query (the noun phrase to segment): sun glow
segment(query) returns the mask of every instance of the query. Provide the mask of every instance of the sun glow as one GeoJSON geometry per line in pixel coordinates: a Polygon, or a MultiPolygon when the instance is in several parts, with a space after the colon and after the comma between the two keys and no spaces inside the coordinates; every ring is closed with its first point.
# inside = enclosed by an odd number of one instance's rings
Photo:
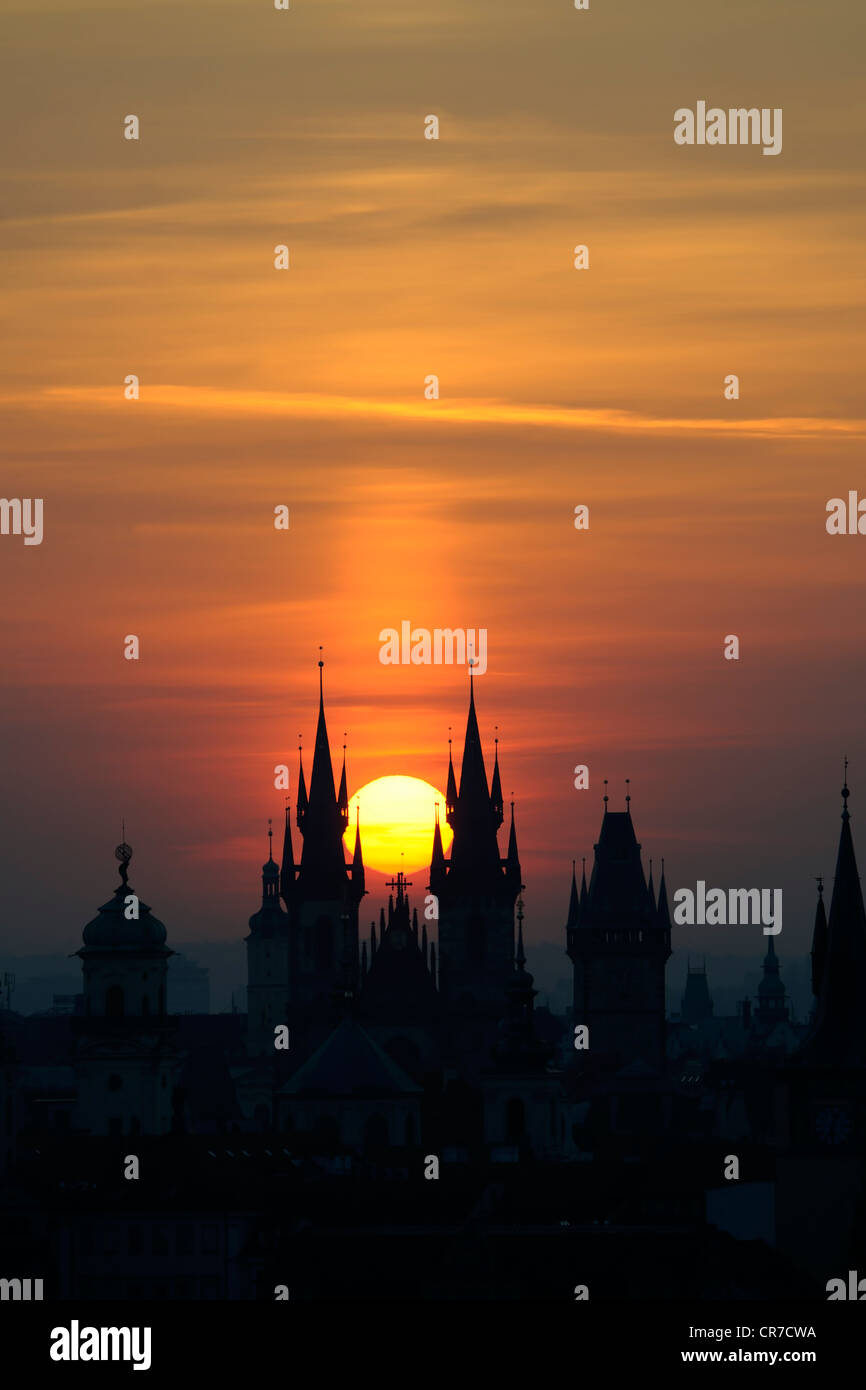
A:
{"type": "Polygon", "coordinates": [[[435,807],[438,803],[443,846],[446,853],[454,836],[445,819],[445,798],[434,786],[420,779],[406,776],[389,776],[376,779],[363,787],[349,800],[350,820],[343,842],[350,858],[354,848],[356,812],[360,807],[361,842],[365,865],[385,873],[393,873],[402,868],[408,873],[427,867],[430,862],[433,839],[435,807]]]}

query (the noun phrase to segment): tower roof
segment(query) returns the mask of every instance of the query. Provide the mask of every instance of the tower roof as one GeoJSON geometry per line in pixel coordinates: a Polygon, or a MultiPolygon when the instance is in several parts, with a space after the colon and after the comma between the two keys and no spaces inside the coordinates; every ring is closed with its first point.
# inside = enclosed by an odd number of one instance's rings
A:
{"type": "Polygon", "coordinates": [[[342,841],[343,822],[335,787],[324,707],[322,670],[324,662],[319,660],[320,696],[316,738],[308,801],[301,825],[303,844],[298,882],[308,894],[319,895],[323,898],[335,898],[341,895],[348,880],[342,841]]]}
{"type": "Polygon", "coordinates": [[[621,921],[640,919],[652,926],[655,922],[655,914],[642,869],[639,846],[634,831],[630,811],[612,812],[605,807],[599,841],[595,846],[595,860],[588,891],[586,911],[581,913],[581,927],[616,925],[621,921]]]}
{"type": "Polygon", "coordinates": [[[804,1047],[804,1055],[820,1064],[847,1066],[866,1066],[866,1016],[862,1004],[862,994],[866,977],[866,916],[851,832],[848,805],[849,792],[847,778],[842,790],[843,803],[842,822],[826,940],[826,949],[814,1031],[804,1047]]]}
{"type": "Polygon", "coordinates": [[[83,946],[76,954],[80,956],[105,952],[125,954],[154,953],[164,956],[175,954],[166,947],[166,927],[152,913],[151,908],[137,897],[128,882],[128,865],[132,856],[132,848],[124,843],[114,852],[120,862],[119,871],[121,881],[111,898],[99,908],[97,914],[83,929],[83,946]],[[127,913],[133,909],[126,901],[132,894],[137,898],[137,917],[128,918],[127,913]]]}
{"type": "MultiPolygon", "coordinates": [[[[474,680],[470,671],[470,699],[459,788],[453,812],[448,816],[454,832],[450,856],[449,881],[484,891],[503,880],[503,868],[497,841],[497,830],[501,820],[491,802],[485,768],[474,698],[474,680]]],[[[449,792],[452,784],[453,770],[449,765],[449,792]]]]}

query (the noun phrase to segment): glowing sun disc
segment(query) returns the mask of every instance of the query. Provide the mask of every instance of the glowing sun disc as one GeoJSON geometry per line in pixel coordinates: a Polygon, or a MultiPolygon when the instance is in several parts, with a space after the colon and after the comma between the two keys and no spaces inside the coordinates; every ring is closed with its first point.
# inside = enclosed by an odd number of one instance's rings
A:
{"type": "Polygon", "coordinates": [[[443,847],[446,853],[454,835],[445,820],[445,798],[435,787],[421,779],[404,776],[386,776],[368,783],[352,796],[349,803],[350,819],[343,841],[350,859],[354,850],[356,811],[360,807],[361,844],[365,866],[390,874],[402,868],[411,873],[430,865],[434,827],[434,806],[438,803],[443,847]]]}

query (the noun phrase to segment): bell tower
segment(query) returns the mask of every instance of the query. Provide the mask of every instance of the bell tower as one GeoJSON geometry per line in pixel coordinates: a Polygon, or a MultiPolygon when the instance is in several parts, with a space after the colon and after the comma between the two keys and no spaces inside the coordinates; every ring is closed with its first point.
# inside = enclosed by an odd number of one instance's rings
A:
{"type": "Polygon", "coordinates": [[[605,790],[603,820],[589,887],[578,895],[573,875],[566,948],[574,969],[573,1023],[589,1027],[588,1050],[574,1052],[592,1070],[617,1070],[631,1063],[639,1063],[660,1075],[665,1066],[665,964],[670,955],[671,926],[663,868],[657,905],[646,881],[632,821],[628,793],[625,812],[610,812],[605,790]]]}

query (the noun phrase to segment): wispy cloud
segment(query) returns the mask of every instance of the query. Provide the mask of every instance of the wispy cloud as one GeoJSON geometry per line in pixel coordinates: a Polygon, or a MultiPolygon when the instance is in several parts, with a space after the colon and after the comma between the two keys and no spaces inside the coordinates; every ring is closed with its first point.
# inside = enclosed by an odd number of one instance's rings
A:
{"type": "MultiPolygon", "coordinates": [[[[786,439],[847,438],[866,438],[866,420],[859,418],[836,418],[805,416],[763,417],[700,417],[656,416],[622,409],[573,407],[467,398],[459,401],[399,401],[314,393],[283,393],[269,391],[151,384],[136,409],[243,418],[288,417],[317,420],[347,417],[420,421],[445,425],[527,426],[581,432],[604,432],[622,435],[721,436],[786,439]]],[[[0,398],[5,405],[61,405],[121,412],[130,410],[115,387],[52,387],[33,392],[4,393],[0,398]]]]}

